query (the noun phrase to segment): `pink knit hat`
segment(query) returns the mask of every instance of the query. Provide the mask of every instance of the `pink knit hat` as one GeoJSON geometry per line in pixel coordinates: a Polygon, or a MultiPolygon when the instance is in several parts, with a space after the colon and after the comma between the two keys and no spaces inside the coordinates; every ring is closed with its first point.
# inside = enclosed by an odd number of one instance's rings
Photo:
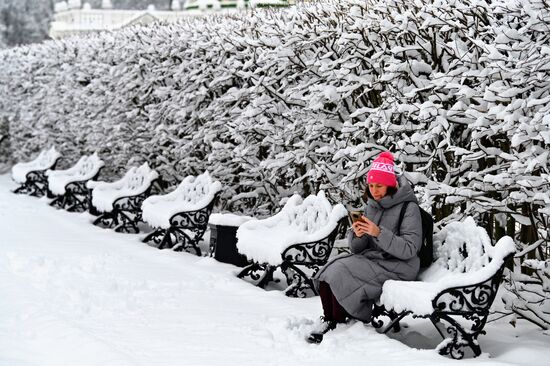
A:
{"type": "Polygon", "coordinates": [[[377,183],[385,185],[389,187],[397,187],[397,182],[394,170],[394,160],[393,155],[389,152],[382,152],[374,161],[369,171],[365,176],[367,184],[372,183],[377,183]]]}

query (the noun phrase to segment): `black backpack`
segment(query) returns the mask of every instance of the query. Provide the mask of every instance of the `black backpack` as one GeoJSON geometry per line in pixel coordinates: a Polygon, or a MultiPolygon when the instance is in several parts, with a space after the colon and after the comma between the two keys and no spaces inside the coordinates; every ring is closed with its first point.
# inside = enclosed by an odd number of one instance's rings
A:
{"type": "MultiPolygon", "coordinates": [[[[420,211],[422,224],[422,245],[418,254],[420,261],[420,268],[426,268],[432,264],[433,260],[433,229],[434,221],[432,216],[426,211],[419,206],[420,211]]],[[[409,201],[405,201],[401,209],[398,221],[398,235],[400,235],[400,230],[401,226],[409,201]]]]}

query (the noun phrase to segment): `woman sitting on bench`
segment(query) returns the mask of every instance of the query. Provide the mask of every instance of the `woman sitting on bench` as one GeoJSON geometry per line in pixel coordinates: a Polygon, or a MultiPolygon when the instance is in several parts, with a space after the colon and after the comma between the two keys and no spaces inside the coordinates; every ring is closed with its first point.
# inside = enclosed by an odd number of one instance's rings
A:
{"type": "Polygon", "coordinates": [[[310,343],[320,343],[325,333],[336,328],[338,323],[345,323],[350,317],[366,322],[370,321],[373,303],[380,296],[384,282],[389,279],[400,280],[415,280],[419,271],[419,259],[417,254],[421,246],[422,238],[422,227],[420,210],[412,188],[404,177],[397,178],[394,171],[394,161],[391,153],[383,152],[375,160],[365,177],[365,181],[368,186],[363,197],[366,202],[364,213],[352,226],[348,238],[351,254],[339,256],[328,262],[315,276],[314,283],[320,295],[324,313],[320,326],[315,328],[306,339],[310,343]],[[408,205],[400,227],[397,227],[402,204],[407,201],[417,203],[413,205],[408,205]]]}

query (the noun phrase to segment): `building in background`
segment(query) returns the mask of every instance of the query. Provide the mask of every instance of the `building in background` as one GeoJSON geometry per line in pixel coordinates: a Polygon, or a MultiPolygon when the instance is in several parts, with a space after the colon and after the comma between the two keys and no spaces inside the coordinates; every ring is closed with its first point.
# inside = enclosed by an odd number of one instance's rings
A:
{"type": "Polygon", "coordinates": [[[157,10],[154,5],[149,5],[145,10],[130,10],[114,9],[110,0],[102,0],[100,8],[92,8],[89,3],[78,0],[69,0],[56,3],[54,9],[54,18],[50,25],[49,37],[56,39],[79,34],[108,30],[112,31],[136,24],[148,24],[159,20],[171,22],[183,17],[201,15],[210,12],[217,12],[221,13],[241,11],[253,7],[284,7],[294,4],[295,0],[176,0],[172,0],[170,10],[157,10]]]}

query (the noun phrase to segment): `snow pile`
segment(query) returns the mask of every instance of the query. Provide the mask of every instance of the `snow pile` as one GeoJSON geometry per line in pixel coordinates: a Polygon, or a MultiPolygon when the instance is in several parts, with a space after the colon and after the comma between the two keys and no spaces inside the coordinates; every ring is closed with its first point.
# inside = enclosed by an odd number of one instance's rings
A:
{"type": "Polygon", "coordinates": [[[273,216],[262,220],[251,220],[241,225],[237,231],[237,248],[240,253],[245,255],[250,259],[262,263],[266,262],[278,266],[282,261],[282,252],[291,245],[316,241],[325,238],[336,228],[340,219],[347,216],[347,211],[342,204],[337,204],[333,208],[325,196],[324,192],[320,191],[317,195],[311,195],[304,199],[299,195],[295,194],[287,202],[280,212],[273,216]]]}
{"type": "Polygon", "coordinates": [[[63,195],[65,192],[65,188],[67,184],[75,182],[80,182],[89,180],[95,177],[99,171],[104,166],[104,162],[100,159],[96,153],[89,156],[82,156],[74,166],[65,170],[49,170],[45,173],[48,177],[48,186],[51,192],[56,195],[63,195]]]}
{"type": "Polygon", "coordinates": [[[187,176],[178,186],[175,190],[165,195],[154,195],[146,199],[142,205],[143,219],[154,227],[169,228],[171,216],[181,212],[186,212],[199,210],[205,207],[211,202],[222,187],[220,181],[213,181],[207,170],[203,174],[196,176],[187,176]]]}
{"type": "Polygon", "coordinates": [[[229,213],[214,213],[209,218],[209,224],[213,225],[222,226],[230,226],[237,227],[241,225],[246,222],[254,219],[252,216],[240,215],[229,213]]]}
{"type": "Polygon", "coordinates": [[[434,235],[435,258],[437,258],[437,264],[452,272],[469,272],[478,270],[487,264],[489,261],[491,241],[486,231],[481,227],[477,226],[472,217],[468,217],[462,222],[451,222],[434,235]]]}
{"type": "Polygon", "coordinates": [[[144,163],[139,167],[134,167],[130,168],[123,178],[115,182],[89,181],[86,187],[93,189],[92,194],[92,204],[101,212],[108,212],[112,211],[114,202],[119,198],[138,195],[146,191],[150,186],[154,180],[158,178],[158,173],[150,168],[148,164],[144,163]]]}
{"type": "Polygon", "coordinates": [[[220,197],[227,211],[268,218],[278,210],[278,203],[291,192],[315,192],[324,189],[331,200],[359,208],[362,185],[358,184],[373,158],[386,148],[393,148],[398,166],[414,172],[417,193],[424,208],[440,202],[442,211],[451,213],[436,225],[440,227],[467,216],[482,217],[491,237],[498,236],[512,219],[517,223],[517,231],[536,230],[524,247],[526,251],[536,251],[535,240],[542,239],[547,247],[550,210],[550,107],[549,48],[550,7],[539,0],[445,0],[424,1],[394,0],[345,0],[302,3],[284,10],[244,12],[230,16],[190,17],[174,24],[133,27],[0,51],[0,161],[9,154],[9,161],[25,161],[38,147],[55,145],[66,158],[76,162],[83,152],[101,148],[110,156],[104,179],[112,181],[122,169],[148,160],[167,180],[177,185],[183,177],[206,169],[225,186],[220,197]]]}
{"type": "Polygon", "coordinates": [[[285,365],[316,366],[332,365],[363,366],[368,359],[368,364],[390,366],[460,366],[464,364],[480,366],[524,366],[543,365],[550,356],[549,339],[529,323],[517,319],[515,328],[509,324],[510,318],[498,319],[484,326],[487,333],[479,339],[484,354],[474,360],[455,361],[439,356],[433,348],[441,340],[429,321],[410,319],[406,322],[411,326],[389,336],[378,333],[372,326],[358,322],[342,325],[327,334],[321,345],[310,345],[304,341],[322,310],[319,298],[288,298],[280,291],[265,291],[235,277],[236,267],[205,257],[170,251],[160,251],[140,242],[140,235],[119,234],[90,225],[88,214],[74,215],[48,206],[46,201],[13,194],[9,191],[15,186],[8,175],[0,175],[0,221],[5,229],[0,243],[0,366],[56,366],[67,365],[90,366],[132,366],[143,365],[166,366],[186,365],[217,366],[285,365]]]}
{"type": "Polygon", "coordinates": [[[443,255],[420,275],[420,281],[398,281],[390,280],[385,282],[380,301],[388,309],[393,309],[399,312],[406,310],[410,310],[419,315],[426,315],[432,313],[432,300],[442,291],[451,287],[472,285],[489,279],[500,267],[504,262],[504,258],[508,255],[515,252],[515,245],[513,239],[507,236],[500,239],[493,248],[486,234],[481,234],[482,228],[476,226],[473,218],[469,217],[463,222],[454,222],[450,224],[443,230],[436,243],[438,255],[443,255]],[[466,247],[469,251],[467,256],[459,249],[466,247]],[[447,237],[450,249],[443,249],[447,244],[447,237]]]}
{"type": "Polygon", "coordinates": [[[25,183],[27,174],[33,171],[43,171],[48,169],[52,167],[60,156],[59,152],[56,151],[55,147],[51,147],[49,150],[43,151],[39,154],[37,158],[29,162],[15,164],[12,168],[12,177],[15,182],[20,183],[25,183]]]}

